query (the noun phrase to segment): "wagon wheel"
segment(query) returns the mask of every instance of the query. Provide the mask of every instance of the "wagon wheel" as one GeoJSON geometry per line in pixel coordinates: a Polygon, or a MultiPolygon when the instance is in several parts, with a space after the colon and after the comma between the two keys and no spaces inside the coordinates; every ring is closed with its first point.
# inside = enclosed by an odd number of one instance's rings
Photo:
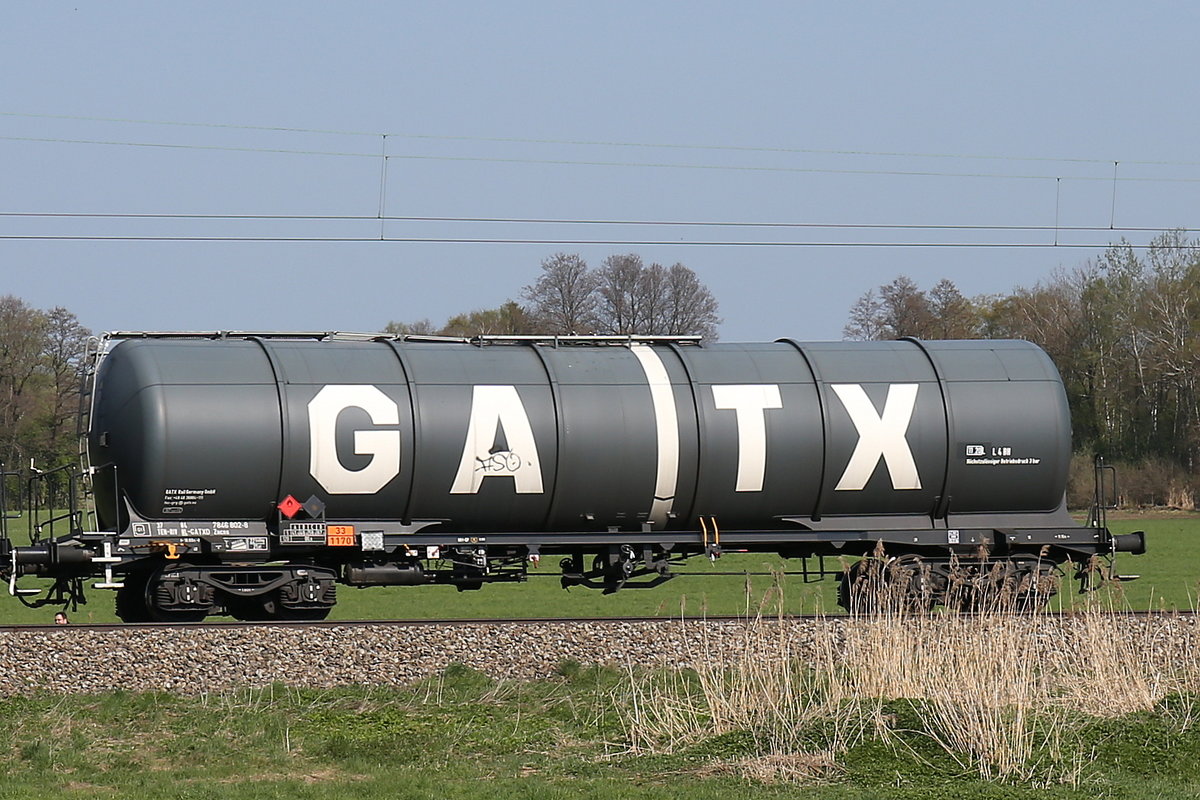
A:
{"type": "MultiPolygon", "coordinates": [[[[211,603],[191,608],[170,608],[171,594],[164,584],[169,568],[165,566],[147,573],[145,586],[143,593],[147,610],[152,621],[185,623],[200,622],[213,610],[211,603]]],[[[187,568],[188,564],[179,564],[178,567],[187,568]]]]}
{"type": "Polygon", "coordinates": [[[116,616],[124,622],[131,623],[149,622],[153,620],[149,608],[146,595],[147,584],[150,577],[150,571],[144,569],[127,573],[122,579],[123,587],[116,591],[116,616]]]}
{"type": "Polygon", "coordinates": [[[228,614],[241,621],[273,621],[278,620],[305,621],[317,621],[326,619],[331,611],[333,606],[314,609],[300,609],[288,608],[280,602],[279,589],[264,594],[250,597],[229,599],[226,604],[228,614]]]}
{"type": "Polygon", "coordinates": [[[1005,560],[992,561],[966,566],[952,577],[952,586],[947,604],[966,612],[1015,613],[1035,612],[1042,609],[1059,590],[1061,575],[1053,564],[1045,563],[1033,565],[1005,560]]]}
{"type": "Polygon", "coordinates": [[[838,587],[838,604],[852,613],[865,614],[896,613],[928,613],[938,602],[940,592],[929,566],[920,556],[910,554],[886,560],[875,557],[866,557],[851,565],[843,575],[838,587]]]}
{"type": "Polygon", "coordinates": [[[116,591],[116,614],[122,621],[131,623],[146,622],[198,622],[204,620],[211,608],[175,609],[163,608],[158,601],[159,579],[163,572],[163,568],[157,569],[140,569],[126,574],[122,579],[123,587],[116,591]]]}

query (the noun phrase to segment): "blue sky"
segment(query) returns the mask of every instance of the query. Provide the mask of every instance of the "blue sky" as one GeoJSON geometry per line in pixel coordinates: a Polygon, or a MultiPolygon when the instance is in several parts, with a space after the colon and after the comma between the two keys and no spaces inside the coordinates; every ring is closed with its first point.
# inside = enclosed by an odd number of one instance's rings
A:
{"type": "Polygon", "coordinates": [[[556,251],[579,252],[593,264],[616,252],[691,266],[719,297],[726,340],[839,338],[849,305],[862,293],[903,273],[927,287],[948,276],[968,295],[1005,292],[1082,263],[1120,236],[1144,244],[1157,228],[1200,228],[1198,7],[1190,3],[470,3],[135,3],[49,0],[0,6],[0,288],[39,307],[66,305],[93,329],[229,329],[376,330],[390,320],[434,319],[503,302],[537,277],[539,262],[556,251]],[[386,217],[590,221],[563,223],[374,220],[382,207],[386,217]],[[743,223],[735,226],[599,225],[598,221],[743,223]],[[30,213],[167,215],[159,218],[18,216],[30,213]],[[420,242],[400,239],[500,239],[504,243],[420,242]]]}

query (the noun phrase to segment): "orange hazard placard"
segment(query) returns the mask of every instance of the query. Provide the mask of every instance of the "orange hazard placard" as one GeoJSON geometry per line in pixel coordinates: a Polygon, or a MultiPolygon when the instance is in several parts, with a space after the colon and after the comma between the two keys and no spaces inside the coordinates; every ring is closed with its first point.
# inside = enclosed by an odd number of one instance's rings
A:
{"type": "Polygon", "coordinates": [[[353,526],[345,525],[328,525],[326,528],[328,546],[355,546],[356,542],[355,530],[353,526]]]}

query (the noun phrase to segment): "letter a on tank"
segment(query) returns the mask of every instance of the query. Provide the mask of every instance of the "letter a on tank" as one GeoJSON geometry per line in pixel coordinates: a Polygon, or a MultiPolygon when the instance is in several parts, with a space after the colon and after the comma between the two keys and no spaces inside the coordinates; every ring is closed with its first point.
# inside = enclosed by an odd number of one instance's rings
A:
{"type": "Polygon", "coordinates": [[[450,494],[473,494],[478,492],[483,481],[490,477],[512,477],[516,494],[539,494],[544,492],[539,458],[532,430],[526,410],[515,387],[510,385],[475,385],[473,389],[471,412],[465,444],[450,494]],[[494,447],[499,430],[503,431],[508,450],[498,451],[494,447]]]}

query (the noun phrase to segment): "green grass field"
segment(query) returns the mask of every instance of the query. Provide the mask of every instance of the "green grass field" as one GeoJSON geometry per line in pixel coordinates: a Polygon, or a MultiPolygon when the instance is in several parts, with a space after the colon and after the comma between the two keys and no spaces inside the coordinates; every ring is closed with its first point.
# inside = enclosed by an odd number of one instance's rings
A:
{"type": "MultiPolygon", "coordinates": [[[[1134,714],[1111,720],[1080,720],[1069,732],[1086,761],[1070,768],[1067,782],[1053,766],[1034,765],[1034,780],[983,781],[931,742],[911,704],[897,700],[881,707],[898,732],[891,744],[871,735],[838,754],[835,765],[805,757],[764,758],[752,731],[712,735],[669,753],[631,752],[620,706],[627,678],[612,670],[565,667],[558,678],[527,684],[497,684],[476,673],[457,667],[407,690],[353,689],[301,692],[278,687],[191,699],[159,694],[14,698],[0,700],[0,797],[13,800],[53,797],[228,798],[444,798],[448,800],[507,797],[554,800],[569,798],[729,800],[735,798],[809,798],[813,800],[927,799],[931,797],[1028,800],[1037,798],[1157,800],[1200,796],[1200,730],[1179,724],[1178,712],[1185,706],[1193,717],[1200,708],[1190,697],[1169,698],[1170,710],[1134,714]]],[[[824,735],[816,727],[808,735],[816,747],[824,735]]]]}
{"type": "Polygon", "coordinates": [[[1121,606],[1125,604],[1134,609],[1160,609],[1190,611],[1200,606],[1200,516],[1192,515],[1110,520],[1109,526],[1116,534],[1144,530],[1147,538],[1147,552],[1142,556],[1119,555],[1116,570],[1120,573],[1141,575],[1137,580],[1120,584],[1113,593],[1121,606]]]}
{"type": "MultiPolygon", "coordinates": [[[[753,614],[759,609],[767,592],[771,593],[771,610],[775,610],[774,572],[798,572],[799,564],[767,555],[727,554],[712,564],[702,558],[692,559],[677,578],[652,589],[626,589],[612,595],[577,587],[565,592],[559,585],[557,563],[548,558],[526,583],[486,585],[478,591],[459,592],[451,586],[339,588],[339,601],[330,619],[353,620],[409,618],[463,618],[592,616],[655,616],[753,614]]],[[[1141,579],[1113,586],[1114,602],[1118,607],[1193,610],[1200,581],[1200,515],[1110,520],[1114,532],[1147,531],[1148,552],[1141,556],[1119,555],[1118,573],[1142,575],[1141,579]]],[[[835,601],[836,581],[832,578],[806,584],[799,574],[784,574],[784,607],[788,613],[839,612],[835,601]]],[[[75,623],[115,623],[112,592],[88,589],[89,602],[71,614],[75,623]]],[[[0,623],[50,623],[56,608],[25,609],[15,597],[0,599],[0,623]]],[[[1073,581],[1052,602],[1052,608],[1069,608],[1079,599],[1073,581]]],[[[827,560],[827,566],[837,569],[837,561],[827,560]]],[[[22,585],[34,585],[27,577],[22,585]]]]}

